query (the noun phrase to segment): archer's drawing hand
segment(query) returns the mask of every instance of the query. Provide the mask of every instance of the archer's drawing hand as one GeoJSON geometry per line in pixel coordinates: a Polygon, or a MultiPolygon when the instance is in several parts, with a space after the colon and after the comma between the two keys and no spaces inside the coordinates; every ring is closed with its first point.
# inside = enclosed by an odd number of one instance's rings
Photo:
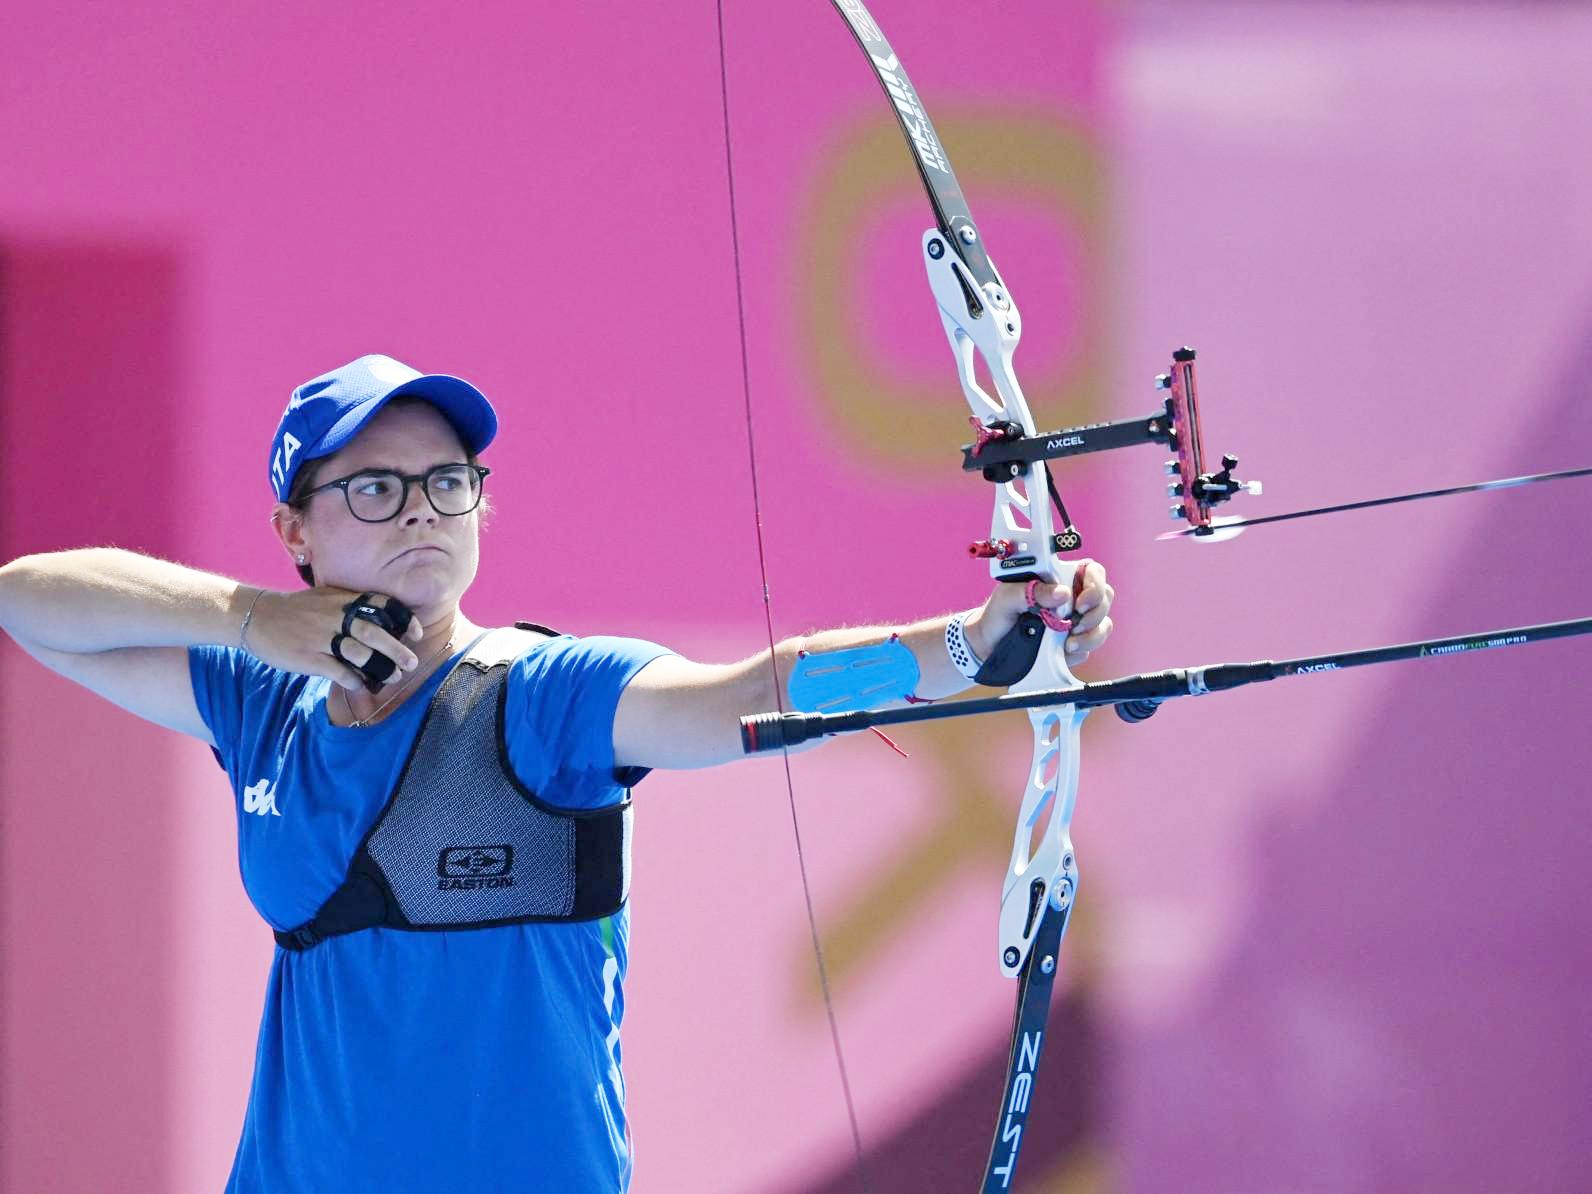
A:
{"type": "MultiPolygon", "coordinates": [[[[1072,625],[1064,643],[1064,657],[1069,666],[1083,662],[1106,641],[1115,626],[1109,615],[1115,594],[1102,565],[1091,559],[1067,562],[1075,567],[1069,583],[1039,583],[1034,588],[1034,599],[1038,604],[1051,610],[1059,617],[1071,619],[1072,625]]],[[[989,650],[1016,624],[1017,618],[1029,607],[1025,584],[997,583],[978,618],[979,641],[972,644],[987,659],[989,650]]]]}
{"type": "MultiPolygon", "coordinates": [[[[261,594],[245,635],[246,649],[264,662],[279,669],[302,674],[323,676],[351,692],[365,687],[361,673],[332,656],[332,641],[342,630],[345,607],[360,596],[358,592],[330,586],[319,586],[307,590],[290,592],[266,591],[261,594]]],[[[348,639],[339,644],[344,657],[361,666],[377,651],[395,661],[397,668],[385,683],[389,685],[403,682],[420,664],[409,644],[420,641],[424,630],[418,618],[412,619],[402,642],[368,620],[354,618],[348,639]]],[[[378,605],[384,597],[376,594],[378,605]]]]}

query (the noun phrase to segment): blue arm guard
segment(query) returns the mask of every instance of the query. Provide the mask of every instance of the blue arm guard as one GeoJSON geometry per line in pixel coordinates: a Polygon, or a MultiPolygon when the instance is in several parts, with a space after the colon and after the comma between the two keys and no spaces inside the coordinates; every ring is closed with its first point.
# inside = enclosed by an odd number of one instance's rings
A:
{"type": "Polygon", "coordinates": [[[887,641],[867,646],[810,654],[802,653],[793,670],[789,682],[789,697],[792,709],[803,712],[839,713],[863,710],[906,698],[915,692],[920,679],[920,671],[914,655],[896,636],[887,641]]]}

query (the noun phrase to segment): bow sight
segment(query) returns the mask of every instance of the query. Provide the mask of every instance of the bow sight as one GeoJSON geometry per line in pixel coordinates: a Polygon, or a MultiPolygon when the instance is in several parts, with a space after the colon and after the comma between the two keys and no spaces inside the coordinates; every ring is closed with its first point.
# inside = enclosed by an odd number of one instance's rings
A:
{"type": "MultiPolygon", "coordinates": [[[[969,417],[976,439],[963,447],[963,471],[979,471],[988,482],[1009,483],[1037,462],[1148,443],[1167,444],[1175,454],[1165,465],[1167,475],[1176,478],[1168,487],[1168,496],[1177,499],[1170,508],[1171,518],[1187,521],[1189,534],[1213,534],[1212,509],[1240,492],[1262,493],[1260,481],[1241,481],[1232,475],[1239,458],[1224,453],[1220,471],[1206,471],[1199,414],[1194,349],[1184,346],[1174,352],[1170,370],[1155,379],[1156,387],[1167,392],[1161,410],[1147,417],[1092,424],[1025,436],[1019,423],[969,417]]],[[[1056,551],[1074,551],[1082,547],[1082,539],[1066,512],[1047,465],[1043,466],[1048,488],[1065,528],[1055,538],[1056,551]]],[[[978,558],[1004,559],[1014,548],[1006,539],[987,539],[971,543],[968,554],[978,558]]]]}

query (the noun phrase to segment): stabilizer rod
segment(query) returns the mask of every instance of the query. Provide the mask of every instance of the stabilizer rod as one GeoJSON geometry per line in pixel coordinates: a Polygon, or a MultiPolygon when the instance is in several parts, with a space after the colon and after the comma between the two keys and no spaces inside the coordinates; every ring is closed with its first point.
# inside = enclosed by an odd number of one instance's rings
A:
{"type": "Polygon", "coordinates": [[[1113,705],[1125,721],[1143,721],[1159,704],[1174,697],[1195,696],[1288,676],[1336,671],[1353,667],[1592,634],[1592,617],[1276,661],[1218,664],[1141,674],[1114,680],[1086,683],[1071,689],[1055,689],[949,703],[827,714],[768,712],[740,718],[743,751],[748,754],[781,749],[820,737],[883,726],[1012,710],[1070,705],[1081,707],[1113,705]]]}

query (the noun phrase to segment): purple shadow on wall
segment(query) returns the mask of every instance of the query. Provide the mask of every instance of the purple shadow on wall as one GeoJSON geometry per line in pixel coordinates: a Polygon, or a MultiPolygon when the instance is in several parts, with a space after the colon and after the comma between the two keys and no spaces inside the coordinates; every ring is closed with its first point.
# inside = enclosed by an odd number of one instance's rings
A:
{"type": "MultiPolygon", "coordinates": [[[[164,931],[183,869],[172,848],[174,817],[167,733],[131,717],[43,668],[0,637],[0,1011],[0,1189],[154,1191],[170,1190],[169,945],[164,931]]],[[[6,448],[0,476],[0,559],[88,545],[114,545],[170,555],[180,547],[183,431],[175,416],[181,395],[181,270],[171,247],[135,241],[0,241],[0,437],[6,448]]]]}
{"type": "MultiPolygon", "coordinates": [[[[1056,990],[1047,1027],[1043,1058],[1030,1096],[1033,1113],[1024,1130],[1013,1190],[1061,1190],[1068,1179],[1087,1173],[1108,1141],[1105,1114],[1110,1095],[1094,986],[1086,980],[1068,990],[1056,990]]],[[[990,1154],[991,1139],[999,1117],[1009,1040],[1005,1032],[992,1039],[977,1060],[935,1090],[921,1092],[922,1104],[888,1133],[870,1131],[871,1124],[863,1123],[865,1170],[871,1194],[961,1194],[976,1187],[990,1154]]],[[[814,1180],[774,1186],[769,1194],[855,1194],[861,1186],[854,1155],[847,1151],[828,1172],[814,1180]]]]}
{"type": "MultiPolygon", "coordinates": [[[[1125,1079],[1161,1137],[1151,1149],[1128,1152],[1127,1190],[1162,1189],[1156,1158],[1184,1158],[1178,1188],[1191,1194],[1260,1189],[1493,1191],[1592,1189],[1592,1138],[1586,1126],[1592,1074],[1592,910],[1582,888],[1588,855],[1587,676],[1592,650],[1584,639],[1322,676],[1320,684],[1358,684],[1365,701],[1327,771],[1288,773],[1288,743],[1273,744],[1288,799],[1254,840],[1254,891],[1241,945],[1200,1000],[1163,1028],[1154,1066],[1125,1079]]],[[[1470,529],[1432,576],[1425,608],[1406,611],[1413,638],[1590,614],[1585,482],[1450,499],[1472,505],[1470,529]]],[[[1520,407],[1542,413],[1515,453],[1496,462],[1498,476],[1576,465],[1592,457],[1592,412],[1583,396],[1592,368],[1592,336],[1584,333],[1542,395],[1520,407]]],[[[1245,750],[1242,697],[1221,724],[1245,750]]],[[[1295,701],[1294,692],[1257,692],[1254,700],[1295,701]]],[[[1374,578],[1378,558],[1367,552],[1357,571],[1374,578]]],[[[1341,628],[1323,635],[1323,647],[1353,638],[1341,628]]],[[[1345,520],[1400,517],[1383,511],[1345,520]]],[[[1312,716],[1307,695],[1297,716],[1312,716]]]]}

